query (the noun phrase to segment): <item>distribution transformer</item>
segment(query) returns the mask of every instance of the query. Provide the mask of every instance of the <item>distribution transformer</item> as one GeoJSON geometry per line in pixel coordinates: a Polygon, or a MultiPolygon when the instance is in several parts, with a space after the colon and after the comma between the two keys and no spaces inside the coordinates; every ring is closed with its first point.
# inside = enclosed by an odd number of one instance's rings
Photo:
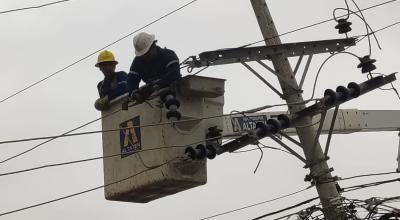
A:
{"type": "Polygon", "coordinates": [[[185,154],[185,148],[190,145],[205,144],[210,128],[217,129],[222,129],[223,117],[215,117],[223,114],[224,96],[224,79],[195,76],[190,76],[182,79],[172,90],[175,102],[173,112],[179,112],[179,117],[171,119],[171,114],[167,116],[172,110],[166,107],[166,99],[158,96],[144,103],[130,107],[128,110],[120,110],[125,99],[120,97],[112,102],[109,109],[102,111],[102,130],[114,130],[110,132],[104,132],[102,137],[104,158],[103,163],[104,167],[105,199],[110,200],[144,203],[188,189],[205,184],[207,180],[207,168],[205,159],[200,161],[182,159],[185,154]]]}

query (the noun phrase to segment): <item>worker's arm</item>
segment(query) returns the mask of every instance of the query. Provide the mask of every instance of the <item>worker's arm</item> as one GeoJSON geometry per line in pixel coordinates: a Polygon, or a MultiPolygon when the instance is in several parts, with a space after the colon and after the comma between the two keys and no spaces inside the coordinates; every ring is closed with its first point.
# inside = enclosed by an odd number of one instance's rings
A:
{"type": "Polygon", "coordinates": [[[139,86],[140,81],[142,80],[140,75],[137,69],[137,62],[136,58],[135,58],[132,63],[130,68],[130,72],[129,72],[127,81],[128,83],[128,88],[127,88],[130,95],[131,95],[132,91],[137,90],[139,86]]]}
{"type": "Polygon", "coordinates": [[[119,96],[124,94],[128,91],[127,88],[127,79],[128,77],[126,73],[122,71],[115,74],[117,74],[117,83],[116,88],[109,92],[108,96],[108,100],[111,100],[119,96]]]}
{"type": "Polygon", "coordinates": [[[164,53],[163,55],[165,60],[165,64],[164,73],[163,73],[158,86],[161,88],[169,86],[172,83],[177,80],[181,78],[179,59],[174,51],[170,50],[167,49],[164,53]]]}

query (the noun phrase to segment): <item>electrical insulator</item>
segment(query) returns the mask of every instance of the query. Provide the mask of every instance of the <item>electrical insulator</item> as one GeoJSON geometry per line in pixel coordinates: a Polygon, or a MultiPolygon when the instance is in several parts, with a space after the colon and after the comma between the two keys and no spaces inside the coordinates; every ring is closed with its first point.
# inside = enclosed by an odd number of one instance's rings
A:
{"type": "Polygon", "coordinates": [[[274,134],[280,131],[289,127],[290,125],[290,120],[288,116],[283,114],[280,114],[277,119],[272,119],[272,118],[266,121],[268,122],[265,124],[262,122],[260,122],[256,123],[256,134],[258,138],[261,138],[266,136],[272,133],[273,134],[274,134]]]}
{"type": "Polygon", "coordinates": [[[347,88],[343,86],[339,86],[336,88],[336,92],[330,89],[325,90],[324,95],[324,99],[325,97],[324,103],[327,105],[335,105],[340,104],[349,100],[350,99],[357,98],[361,93],[361,86],[356,83],[353,82],[349,83],[347,88]]]}
{"type": "Polygon", "coordinates": [[[220,139],[222,135],[222,130],[217,127],[218,126],[212,126],[214,127],[209,127],[206,136],[207,139],[211,139],[215,138],[216,139],[220,139]]]}
{"type": "Polygon", "coordinates": [[[216,157],[217,153],[216,149],[214,146],[210,145],[204,146],[206,145],[200,144],[194,148],[191,146],[190,146],[185,149],[185,154],[186,154],[193,160],[201,160],[206,158],[207,157],[209,159],[213,159],[216,157]]]}
{"type": "Polygon", "coordinates": [[[352,24],[352,23],[348,21],[346,20],[348,19],[340,19],[337,21],[338,23],[335,27],[335,29],[338,29],[339,34],[345,34],[351,31],[353,29],[350,27],[352,24]]]}
{"type": "Polygon", "coordinates": [[[168,111],[166,114],[167,119],[172,120],[180,120],[181,116],[181,113],[178,111],[176,110],[180,107],[180,103],[178,99],[177,101],[175,94],[171,92],[164,94],[161,98],[164,103],[165,107],[169,110],[168,111]]]}
{"type": "Polygon", "coordinates": [[[376,67],[373,63],[377,62],[376,61],[375,59],[371,59],[369,55],[367,55],[358,59],[360,60],[360,64],[356,67],[358,68],[361,68],[362,73],[368,73],[376,69],[376,67]]]}

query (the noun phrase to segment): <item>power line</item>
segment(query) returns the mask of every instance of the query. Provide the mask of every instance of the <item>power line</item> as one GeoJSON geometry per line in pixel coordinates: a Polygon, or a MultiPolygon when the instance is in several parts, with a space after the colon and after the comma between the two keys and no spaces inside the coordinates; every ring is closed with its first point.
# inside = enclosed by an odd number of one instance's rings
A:
{"type": "Polygon", "coordinates": [[[138,154],[145,152],[152,151],[160,150],[163,149],[182,148],[186,147],[200,143],[210,140],[214,140],[216,138],[222,138],[226,136],[221,136],[219,137],[215,137],[202,140],[191,143],[184,145],[168,146],[151,148],[147,149],[139,150],[134,152],[130,152],[117,154],[102,156],[95,157],[78,160],[71,161],[58,163],[44,165],[15,171],[4,173],[0,173],[0,177],[5,176],[13,175],[42,169],[68,165],[80,163],[92,161],[103,159],[111,158],[119,156],[138,154]]]}
{"type": "MultiPolygon", "coordinates": [[[[24,142],[34,141],[41,140],[54,139],[66,137],[80,136],[85,135],[118,131],[131,128],[138,128],[151,127],[160,126],[178,123],[185,122],[189,122],[194,121],[211,119],[215,118],[232,116],[240,114],[254,113],[263,110],[270,108],[291,105],[300,105],[305,103],[306,101],[302,102],[285,104],[280,104],[266,105],[259,107],[243,111],[239,111],[235,113],[210,116],[193,119],[187,119],[176,121],[165,122],[159,123],[132,126],[125,127],[113,129],[103,130],[90,131],[77,133],[70,133],[97,121],[103,119],[119,112],[121,109],[108,115],[99,118],[80,126],[79,127],[64,133],[60,135],[46,136],[27,138],[8,140],[0,141],[0,145],[5,144],[24,142]]],[[[320,100],[318,99],[312,99],[311,101],[316,100],[320,100]]],[[[194,75],[189,75],[192,76],[194,75]]]]}
{"type": "MultiPolygon", "coordinates": [[[[56,136],[34,138],[32,138],[24,140],[23,139],[11,141],[5,141],[8,143],[19,142],[37,140],[46,139],[50,139],[48,140],[43,142],[29,149],[0,161],[0,165],[1,164],[25,154],[37,148],[58,138],[63,137],[72,136],[76,136],[86,134],[100,133],[98,132],[85,132],[78,134],[70,134],[70,133],[82,128],[97,121],[108,117],[117,113],[123,109],[121,107],[120,109],[108,114],[96,119],[82,125],[78,127],[68,131],[60,135],[56,136]]],[[[193,76],[198,74],[207,68],[207,67],[204,68],[189,76],[193,76]]],[[[178,68],[181,69],[185,67],[183,67],[178,68]]]]}
{"type": "Polygon", "coordinates": [[[239,208],[229,211],[221,213],[204,218],[203,218],[199,220],[204,220],[213,218],[224,215],[232,213],[245,209],[257,206],[263,204],[269,203],[274,201],[279,200],[283,198],[289,197],[307,190],[311,188],[309,187],[307,187],[307,188],[299,190],[295,192],[278,197],[276,197],[276,198],[264,201],[250,205],[239,208]]]}
{"type": "MultiPolygon", "coordinates": [[[[278,199],[286,197],[305,191],[311,187],[309,187],[287,195],[282,197],[279,197],[275,199],[269,200],[251,205],[250,205],[225,212],[205,218],[200,219],[203,220],[212,218],[231,213],[239,211],[245,209],[249,208],[266,203],[274,201],[278,199]]],[[[396,179],[387,181],[375,182],[375,185],[371,185],[372,183],[348,187],[342,189],[358,188],[362,187],[363,188],[389,183],[397,181],[400,181],[400,178],[396,179]]],[[[378,173],[359,175],[340,179],[339,181],[357,178],[374,176],[392,174],[399,173],[395,172],[386,172],[382,173],[378,173]]],[[[271,212],[274,214],[268,213],[267,215],[263,215],[263,217],[267,217],[267,216],[280,213],[282,210],[278,210],[280,211],[271,212]]],[[[296,206],[291,206],[290,209],[294,208],[301,205],[294,205],[296,206]]],[[[284,211],[288,210],[288,208],[283,209],[283,212],[284,211]]],[[[349,190],[349,191],[358,190],[356,189],[351,189],[353,190],[349,190]]],[[[310,200],[313,200],[314,200],[319,197],[317,197],[310,200]]],[[[299,204],[303,204],[305,202],[303,202],[299,204]]]]}
{"type": "MultiPolygon", "coordinates": [[[[242,47],[246,47],[259,43],[263,42],[270,39],[283,36],[296,32],[313,27],[319,25],[335,20],[335,18],[330,18],[332,19],[327,19],[316,23],[298,28],[284,33],[278,35],[270,38],[266,38],[258,41],[241,46],[242,47]]],[[[365,8],[355,12],[356,13],[368,10],[391,3],[396,1],[398,0],[392,0],[388,1],[378,4],[365,8]]],[[[337,18],[339,18],[347,16],[347,15],[348,14],[336,17],[337,18]]],[[[349,13],[352,14],[354,13],[349,13]]]]}
{"type": "MultiPolygon", "coordinates": [[[[339,54],[347,54],[351,55],[356,58],[359,59],[359,58],[356,54],[349,52],[343,51],[341,52],[335,53],[330,55],[329,57],[325,59],[319,68],[316,75],[314,82],[312,93],[310,100],[312,100],[314,97],[316,89],[317,82],[320,74],[323,67],[330,59],[339,54]]],[[[358,39],[358,43],[368,36],[379,32],[385,30],[389,28],[397,25],[400,24],[400,21],[392,24],[379,29],[376,31],[374,31],[365,35],[357,36],[356,36],[357,38],[362,37],[359,41],[358,39]]]]}
{"type": "Polygon", "coordinates": [[[102,119],[110,116],[117,113],[118,112],[122,110],[120,108],[119,110],[112,112],[111,113],[101,117],[93,120],[77,127],[66,132],[61,135],[57,136],[54,136],[47,140],[30,148],[29,149],[19,153],[0,161],[0,164],[2,164],[6,162],[21,156],[39,147],[56,139],[63,136],[68,135],[68,134],[84,127],[102,119]]]}
{"type": "MultiPolygon", "coordinates": [[[[151,25],[188,6],[199,0],[193,0],[178,8],[166,14],[155,20],[136,30],[99,49],[93,52],[88,55],[83,57],[61,69],[47,76],[36,82],[31,84],[24,88],[0,100],[0,104],[13,97],[50,78],[79,63],[83,61],[104,49],[117,43],[139,31],[151,25]]],[[[286,32],[274,37],[282,36],[312,27],[318,25],[334,20],[335,19],[330,19],[323,21],[310,25],[305,26],[291,31],[286,32]]],[[[367,8],[362,9],[361,11],[367,10],[387,4],[398,0],[391,0],[386,2],[371,6],[367,8]]],[[[259,43],[268,39],[263,39],[263,40],[244,45],[243,47],[251,46],[251,45],[259,43]]],[[[338,17],[344,17],[340,16],[338,17]]]]}
{"type": "MultiPolygon", "coordinates": [[[[400,178],[396,178],[396,179],[387,180],[385,181],[381,181],[364,184],[347,187],[343,188],[344,190],[344,192],[348,192],[366,188],[381,185],[391,183],[399,181],[400,183],[400,178]]],[[[315,197],[310,199],[309,199],[297,204],[277,211],[271,212],[267,214],[263,215],[253,219],[253,220],[257,220],[273,215],[292,209],[311,202],[319,198],[320,197],[315,197]]],[[[352,178],[361,177],[363,176],[356,176],[352,178]]],[[[292,213],[290,216],[293,215],[292,213]]],[[[286,217],[288,216],[283,216],[286,217]]]]}
{"type": "Polygon", "coordinates": [[[359,175],[343,178],[342,177],[339,181],[352,179],[357,178],[367,177],[376,176],[386,175],[393,174],[400,174],[399,172],[383,172],[381,173],[375,173],[367,174],[359,175]]]}
{"type": "Polygon", "coordinates": [[[61,3],[71,1],[69,0],[62,0],[60,1],[52,2],[36,6],[32,6],[28,7],[20,8],[9,10],[4,11],[0,11],[0,14],[3,14],[13,12],[25,10],[35,9],[44,7],[52,5],[61,3]]]}
{"type": "Polygon", "coordinates": [[[6,212],[2,213],[0,213],[0,216],[3,216],[30,209],[52,203],[63,200],[73,197],[83,194],[84,194],[103,188],[122,182],[133,178],[141,174],[160,167],[170,163],[175,160],[179,159],[179,157],[173,159],[163,163],[144,170],[137,173],[128,177],[121,179],[117,181],[99,186],[89,189],[76,193],[61,197],[51,200],[33,205],[21,208],[6,212]]]}
{"type": "Polygon", "coordinates": [[[309,199],[294,205],[277,211],[271,212],[255,218],[252,220],[257,220],[273,215],[289,210],[295,208],[309,203],[319,198],[320,197],[316,197],[309,199]]]}
{"type": "Polygon", "coordinates": [[[396,178],[394,179],[382,181],[379,181],[370,183],[357,185],[343,188],[344,192],[348,192],[358,190],[375,186],[391,183],[396,182],[400,182],[400,178],[396,178]]]}
{"type": "Polygon", "coordinates": [[[7,97],[0,100],[0,104],[13,97],[27,90],[48,79],[81,62],[92,56],[105,49],[119,42],[136,33],[157,22],[192,4],[199,0],[193,0],[168,13],[158,18],[128,34],[116,40],[97,50],[81,58],[61,69],[43,78],[12,94],[7,97]]]}

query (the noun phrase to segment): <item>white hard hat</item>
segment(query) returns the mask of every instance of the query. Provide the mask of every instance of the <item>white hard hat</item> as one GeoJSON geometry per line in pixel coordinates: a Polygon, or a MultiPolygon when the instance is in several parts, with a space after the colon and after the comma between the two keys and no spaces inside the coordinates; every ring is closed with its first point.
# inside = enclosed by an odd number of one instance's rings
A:
{"type": "Polygon", "coordinates": [[[155,40],[155,36],[154,34],[150,34],[143,32],[142,32],[138,34],[133,38],[134,49],[135,47],[135,52],[136,56],[141,56],[147,53],[151,46],[154,42],[155,40]]]}

